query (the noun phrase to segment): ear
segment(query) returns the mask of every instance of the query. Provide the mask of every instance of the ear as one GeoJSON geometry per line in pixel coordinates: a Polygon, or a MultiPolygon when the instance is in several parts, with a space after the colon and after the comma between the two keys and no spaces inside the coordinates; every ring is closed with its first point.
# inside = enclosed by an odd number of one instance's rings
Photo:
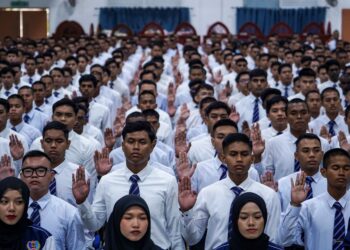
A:
{"type": "Polygon", "coordinates": [[[294,154],[295,159],[299,161],[298,155],[296,151],[294,154]]]}
{"type": "Polygon", "coordinates": [[[215,147],[214,140],[213,136],[212,138],[211,136],[211,143],[213,146],[214,147],[215,147]]]}
{"type": "Polygon", "coordinates": [[[327,178],[327,168],[321,167],[320,171],[323,177],[326,178],[327,178]]]}
{"type": "Polygon", "coordinates": [[[42,138],[40,141],[40,142],[42,149],[43,147],[43,142],[44,142],[42,138]]]}

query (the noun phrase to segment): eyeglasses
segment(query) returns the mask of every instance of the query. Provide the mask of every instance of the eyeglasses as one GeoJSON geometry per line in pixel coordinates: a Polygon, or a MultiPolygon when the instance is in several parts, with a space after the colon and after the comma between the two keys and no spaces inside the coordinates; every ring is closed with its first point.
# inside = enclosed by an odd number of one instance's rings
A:
{"type": "Polygon", "coordinates": [[[35,172],[36,176],[40,177],[44,177],[47,173],[48,171],[52,171],[46,167],[42,166],[40,166],[36,168],[28,167],[22,169],[21,172],[22,173],[24,177],[29,178],[27,177],[32,177],[34,172],[35,172]]]}

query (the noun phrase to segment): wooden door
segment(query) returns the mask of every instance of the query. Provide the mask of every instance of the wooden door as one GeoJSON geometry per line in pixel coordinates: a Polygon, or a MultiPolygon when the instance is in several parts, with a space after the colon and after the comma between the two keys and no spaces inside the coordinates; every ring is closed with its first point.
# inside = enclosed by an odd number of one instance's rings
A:
{"type": "Polygon", "coordinates": [[[7,11],[4,9],[0,9],[0,39],[3,40],[3,38],[7,36],[11,36],[13,38],[19,37],[20,35],[20,12],[18,11],[7,11]]]}
{"type": "Polygon", "coordinates": [[[45,10],[39,10],[37,11],[23,11],[23,37],[28,38],[35,39],[46,38],[47,36],[47,14],[45,10]]]}
{"type": "Polygon", "coordinates": [[[350,22],[350,9],[343,9],[342,12],[342,28],[341,35],[342,39],[350,42],[350,28],[349,30],[350,22]]]}

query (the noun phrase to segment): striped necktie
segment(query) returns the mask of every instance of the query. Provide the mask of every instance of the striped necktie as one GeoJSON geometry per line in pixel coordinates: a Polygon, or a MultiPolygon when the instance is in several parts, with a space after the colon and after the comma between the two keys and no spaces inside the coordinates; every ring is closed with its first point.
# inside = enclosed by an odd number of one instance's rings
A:
{"type": "Polygon", "coordinates": [[[300,171],[300,162],[296,159],[294,159],[294,172],[296,172],[300,171]]]}
{"type": "Polygon", "coordinates": [[[310,189],[307,195],[307,199],[306,197],[307,200],[313,198],[313,194],[312,185],[311,185],[314,180],[311,176],[307,176],[305,181],[306,183],[310,188],[310,189]]]}
{"type": "Polygon", "coordinates": [[[232,202],[231,204],[229,217],[228,230],[228,242],[230,241],[232,233],[233,225],[233,213],[232,209],[234,202],[236,198],[237,197],[244,191],[243,189],[237,186],[231,188],[231,191],[233,191],[235,195],[235,197],[232,202]]]}
{"type": "Polygon", "coordinates": [[[220,180],[221,180],[227,177],[227,167],[223,164],[222,165],[221,163],[220,168],[222,171],[222,175],[221,173],[220,180]]]}
{"type": "Polygon", "coordinates": [[[252,121],[254,123],[259,121],[259,100],[257,97],[254,102],[253,116],[252,121]]]}
{"type": "Polygon", "coordinates": [[[333,136],[335,136],[336,132],[335,134],[334,126],[336,125],[335,121],[332,120],[328,122],[329,128],[329,134],[333,136]]]}
{"type": "Polygon", "coordinates": [[[342,207],[340,203],[339,202],[335,202],[332,207],[336,209],[335,214],[334,224],[333,235],[333,250],[337,250],[339,249],[344,250],[343,243],[345,236],[345,224],[344,217],[342,211],[342,207]]]}
{"type": "Polygon", "coordinates": [[[284,97],[288,98],[289,97],[288,90],[288,86],[285,86],[284,91],[284,97]]]}
{"type": "Polygon", "coordinates": [[[30,206],[33,210],[32,215],[31,213],[30,219],[33,223],[36,226],[40,226],[40,215],[39,211],[41,207],[40,206],[35,200],[30,206]]]}
{"type": "Polygon", "coordinates": [[[140,196],[140,192],[138,184],[138,182],[140,179],[138,175],[133,175],[130,177],[130,181],[132,182],[129,192],[129,195],[133,195],[140,196]]]}
{"type": "MultiPolygon", "coordinates": [[[[56,183],[56,181],[55,176],[50,183],[49,185],[49,189],[51,194],[57,196],[56,183]]],[[[52,171],[56,174],[57,172],[54,170],[52,171]]]]}

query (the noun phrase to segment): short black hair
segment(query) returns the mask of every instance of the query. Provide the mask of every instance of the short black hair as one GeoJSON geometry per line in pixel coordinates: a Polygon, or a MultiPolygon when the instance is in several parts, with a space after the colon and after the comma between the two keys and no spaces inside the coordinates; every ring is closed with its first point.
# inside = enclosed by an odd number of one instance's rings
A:
{"type": "Polygon", "coordinates": [[[142,79],[144,75],[151,74],[153,77],[153,79],[156,79],[156,75],[153,71],[147,70],[143,70],[140,74],[140,79],[142,79]]]}
{"type": "Polygon", "coordinates": [[[73,56],[68,56],[70,57],[67,57],[65,61],[67,62],[70,61],[75,61],[78,65],[78,59],[77,58],[73,56]]]}
{"type": "Polygon", "coordinates": [[[344,156],[349,159],[350,162],[350,157],[349,153],[345,150],[341,148],[333,148],[335,149],[331,149],[326,152],[323,157],[323,167],[326,168],[331,164],[331,158],[337,156],[344,156]]]}
{"type": "Polygon", "coordinates": [[[330,67],[334,65],[338,66],[338,68],[340,68],[340,64],[337,60],[333,59],[330,59],[332,60],[328,60],[325,64],[327,72],[328,71],[330,67]]]}
{"type": "Polygon", "coordinates": [[[238,127],[236,123],[230,119],[221,119],[219,120],[215,123],[211,132],[211,136],[213,137],[217,128],[219,127],[226,126],[230,126],[235,128],[238,133],[238,127]]]}
{"type": "Polygon", "coordinates": [[[295,142],[296,146],[296,152],[299,148],[299,146],[300,142],[306,139],[311,140],[317,140],[320,144],[321,147],[321,142],[320,138],[316,135],[311,133],[305,133],[298,137],[297,141],[295,142]]]}
{"type": "Polygon", "coordinates": [[[19,99],[21,102],[23,107],[24,105],[24,100],[22,96],[18,94],[13,94],[9,96],[7,100],[8,101],[11,99],[19,99]]]}
{"type": "Polygon", "coordinates": [[[64,72],[62,68],[56,67],[51,70],[50,71],[50,75],[51,75],[53,71],[57,71],[60,72],[61,75],[64,76],[64,72]]]}
{"type": "Polygon", "coordinates": [[[37,150],[30,150],[32,151],[28,151],[24,156],[22,160],[22,167],[23,165],[23,164],[27,158],[38,157],[43,157],[47,159],[50,163],[52,163],[52,159],[45,153],[43,151],[37,150]]]}
{"type": "Polygon", "coordinates": [[[36,85],[42,85],[45,90],[46,88],[46,87],[45,83],[40,80],[39,81],[35,81],[32,85],[32,90],[33,88],[33,86],[36,85]]]}
{"type": "Polygon", "coordinates": [[[92,82],[95,89],[97,86],[98,82],[95,76],[91,74],[87,74],[82,76],[81,76],[79,80],[79,85],[83,84],[81,83],[84,82],[92,82]]]}
{"type": "Polygon", "coordinates": [[[142,81],[138,83],[138,86],[140,90],[142,86],[142,85],[147,84],[154,85],[157,90],[157,85],[154,81],[148,80],[142,80],[142,81]]]}
{"type": "Polygon", "coordinates": [[[144,95],[152,95],[156,101],[156,97],[152,91],[145,90],[143,91],[140,93],[139,93],[138,97],[138,101],[140,101],[141,97],[144,95]]]}
{"type": "Polygon", "coordinates": [[[281,91],[279,89],[271,88],[267,88],[263,90],[260,97],[263,103],[264,103],[267,97],[271,95],[276,95],[281,96],[281,91]]]}
{"type": "Polygon", "coordinates": [[[206,109],[205,110],[205,116],[207,116],[207,118],[212,110],[221,109],[225,109],[228,115],[231,113],[231,110],[227,104],[223,102],[219,101],[215,101],[215,102],[210,103],[206,109]]]}
{"type": "Polygon", "coordinates": [[[135,112],[132,112],[128,115],[127,116],[125,120],[126,123],[130,123],[134,121],[129,121],[134,118],[142,119],[140,120],[145,121],[145,117],[143,116],[142,112],[138,111],[133,111],[135,112]]]}
{"type": "Polygon", "coordinates": [[[88,109],[89,109],[89,102],[87,98],[88,97],[79,96],[77,97],[75,97],[71,100],[76,104],[74,105],[79,105],[83,103],[84,106],[88,109]]]}
{"type": "Polygon", "coordinates": [[[247,71],[243,71],[239,73],[238,73],[235,79],[236,83],[238,83],[242,75],[248,75],[249,77],[249,72],[247,71]]]}
{"type": "Polygon", "coordinates": [[[309,68],[304,68],[300,70],[299,74],[299,78],[303,77],[303,76],[316,78],[316,73],[313,69],[309,68]]]}
{"type": "Polygon", "coordinates": [[[288,99],[286,97],[277,95],[271,98],[271,99],[267,101],[266,106],[266,113],[269,114],[271,109],[274,104],[282,102],[286,105],[286,109],[288,104],[288,99]]]}
{"type": "Polygon", "coordinates": [[[314,93],[320,95],[319,91],[317,90],[319,89],[314,89],[309,91],[308,91],[306,95],[305,96],[305,101],[307,101],[310,95],[310,94],[314,93]]]}
{"type": "Polygon", "coordinates": [[[48,123],[47,123],[43,129],[42,135],[44,139],[45,135],[45,134],[47,130],[59,130],[63,132],[64,133],[64,137],[68,140],[69,136],[69,131],[66,125],[58,121],[52,121],[48,123]]]}
{"type": "Polygon", "coordinates": [[[67,98],[62,98],[62,99],[54,103],[52,107],[52,113],[54,113],[56,109],[57,108],[61,106],[68,106],[72,108],[74,113],[75,113],[75,115],[77,114],[78,110],[76,103],[71,100],[67,98]]]}
{"type": "Polygon", "coordinates": [[[282,74],[281,73],[283,69],[283,68],[287,67],[291,69],[292,69],[292,65],[288,63],[284,63],[280,65],[278,69],[278,74],[282,74]]]}
{"type": "Polygon", "coordinates": [[[15,72],[12,68],[13,67],[4,67],[0,72],[0,74],[1,76],[5,74],[9,73],[13,76],[15,76],[16,73],[15,72]]]}
{"type": "Polygon", "coordinates": [[[6,112],[7,113],[8,113],[10,108],[9,104],[7,100],[3,98],[0,98],[0,105],[4,107],[6,112]]]}
{"type": "Polygon", "coordinates": [[[144,117],[150,117],[148,116],[156,117],[156,118],[158,122],[160,117],[159,114],[156,110],[152,109],[145,109],[147,110],[143,110],[142,113],[144,117]]]}
{"type": "Polygon", "coordinates": [[[249,76],[250,80],[255,77],[265,77],[263,78],[267,79],[267,73],[266,71],[262,69],[257,68],[255,69],[254,69],[249,72],[249,76]]]}
{"type": "Polygon", "coordinates": [[[125,125],[122,131],[122,137],[124,141],[127,135],[127,134],[140,131],[144,131],[148,133],[149,138],[151,141],[152,142],[156,140],[156,135],[152,127],[149,122],[145,121],[136,121],[134,122],[130,122],[125,125]]]}
{"type": "Polygon", "coordinates": [[[233,133],[228,135],[224,138],[224,139],[222,143],[223,151],[225,151],[230,144],[237,142],[241,142],[249,146],[250,152],[252,149],[252,143],[248,136],[242,133],[233,133]]]}
{"type": "Polygon", "coordinates": [[[217,101],[214,97],[210,96],[208,96],[204,98],[200,101],[199,106],[200,111],[203,107],[204,105],[204,104],[216,102],[217,101]]]}
{"type": "Polygon", "coordinates": [[[307,105],[306,101],[299,98],[295,98],[289,101],[288,102],[286,109],[286,114],[288,110],[290,105],[294,104],[303,103],[306,107],[309,113],[309,109],[307,105]]]}
{"type": "Polygon", "coordinates": [[[321,93],[321,99],[323,102],[324,97],[327,92],[336,92],[338,97],[340,97],[339,91],[335,88],[331,87],[328,87],[324,89],[321,93]]]}

